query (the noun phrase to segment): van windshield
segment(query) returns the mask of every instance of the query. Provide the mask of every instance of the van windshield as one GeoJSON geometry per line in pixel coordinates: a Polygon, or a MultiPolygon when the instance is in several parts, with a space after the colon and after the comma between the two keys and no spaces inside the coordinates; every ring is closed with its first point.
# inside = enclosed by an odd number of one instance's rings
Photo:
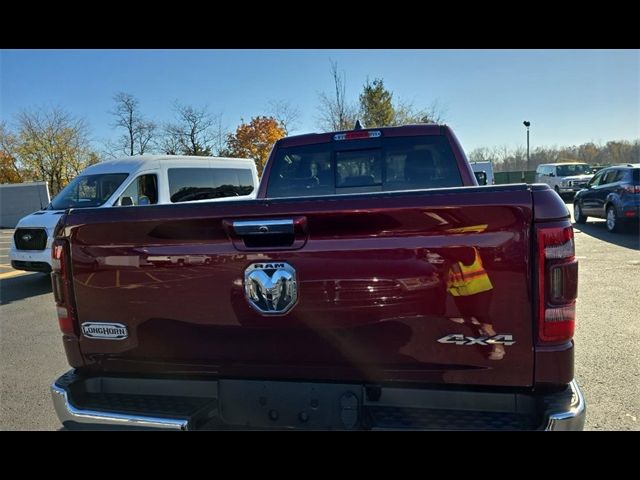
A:
{"type": "Polygon", "coordinates": [[[591,167],[586,164],[570,164],[568,165],[561,165],[557,167],[558,176],[567,176],[576,175],[591,174],[591,167]]]}
{"type": "Polygon", "coordinates": [[[69,208],[82,208],[97,207],[103,205],[113,194],[129,175],[128,173],[110,173],[106,174],[85,175],[77,177],[62,190],[52,201],[49,208],[55,210],[61,210],[69,208]]]}

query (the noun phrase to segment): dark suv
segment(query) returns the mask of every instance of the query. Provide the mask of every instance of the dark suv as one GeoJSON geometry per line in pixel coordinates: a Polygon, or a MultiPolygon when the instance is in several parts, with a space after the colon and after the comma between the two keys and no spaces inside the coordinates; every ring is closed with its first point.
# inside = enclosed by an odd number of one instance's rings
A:
{"type": "Polygon", "coordinates": [[[590,181],[585,188],[577,193],[574,200],[574,213],[575,223],[584,224],[589,216],[597,217],[606,219],[606,226],[609,231],[614,232],[621,230],[623,226],[631,221],[637,221],[640,216],[640,164],[629,164],[621,166],[613,166],[600,170],[590,181]]]}

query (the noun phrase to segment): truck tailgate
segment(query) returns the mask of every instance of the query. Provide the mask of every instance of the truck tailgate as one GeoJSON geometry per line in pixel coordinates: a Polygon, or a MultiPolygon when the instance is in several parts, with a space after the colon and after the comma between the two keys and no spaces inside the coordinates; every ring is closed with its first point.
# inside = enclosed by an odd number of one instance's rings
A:
{"type": "MultiPolygon", "coordinates": [[[[203,204],[82,210],[72,211],[66,217],[66,231],[70,239],[74,291],[78,322],[118,323],[126,326],[129,337],[116,341],[80,335],[80,348],[86,364],[108,371],[161,372],[167,374],[210,374],[222,377],[509,386],[532,386],[533,376],[531,245],[532,193],[524,186],[454,188],[426,191],[203,204]],[[298,300],[285,313],[259,313],[245,293],[246,270],[254,265],[286,264],[294,270],[298,300]],[[246,236],[235,221],[269,225],[268,220],[292,220],[295,225],[294,239],[284,234],[246,236]],[[481,277],[483,282],[456,297],[448,287],[459,270],[461,261],[466,280],[481,277]]],[[[274,270],[266,269],[267,284],[274,270]]]]}

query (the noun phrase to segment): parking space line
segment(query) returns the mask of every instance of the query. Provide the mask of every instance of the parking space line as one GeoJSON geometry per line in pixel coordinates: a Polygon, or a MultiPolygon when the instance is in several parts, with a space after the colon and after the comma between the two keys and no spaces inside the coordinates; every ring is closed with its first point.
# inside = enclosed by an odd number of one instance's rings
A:
{"type": "Polygon", "coordinates": [[[116,270],[116,287],[120,287],[120,270],[116,270]]]}
{"type": "Polygon", "coordinates": [[[31,272],[21,271],[11,271],[13,272],[1,273],[0,274],[0,280],[2,280],[10,278],[28,274],[31,272]]]}
{"type": "Polygon", "coordinates": [[[146,272],[143,272],[152,279],[158,282],[162,282],[162,280],[161,280],[150,273],[146,272]]]}

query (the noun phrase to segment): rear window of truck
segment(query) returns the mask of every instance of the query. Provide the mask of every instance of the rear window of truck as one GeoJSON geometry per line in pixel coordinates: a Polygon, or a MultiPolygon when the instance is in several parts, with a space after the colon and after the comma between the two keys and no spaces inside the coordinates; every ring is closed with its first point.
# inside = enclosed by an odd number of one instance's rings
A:
{"type": "Polygon", "coordinates": [[[272,198],[283,197],[316,196],[341,194],[451,187],[463,186],[457,163],[447,139],[443,136],[416,136],[344,141],[285,148],[278,150],[269,175],[267,196],[272,198]]]}

